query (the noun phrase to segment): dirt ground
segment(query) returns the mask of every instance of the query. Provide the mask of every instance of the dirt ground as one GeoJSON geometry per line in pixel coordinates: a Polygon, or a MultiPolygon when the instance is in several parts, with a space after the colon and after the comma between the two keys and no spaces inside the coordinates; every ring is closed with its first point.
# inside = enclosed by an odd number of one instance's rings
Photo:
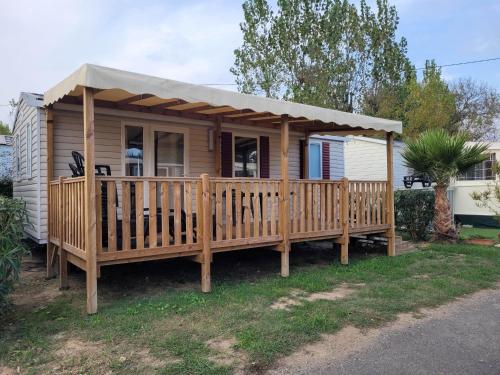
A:
{"type": "Polygon", "coordinates": [[[303,347],[291,355],[280,360],[272,370],[268,371],[268,375],[303,374],[467,374],[487,374],[495,375],[500,373],[500,294],[500,283],[496,289],[484,290],[467,297],[434,309],[422,309],[416,314],[401,314],[395,322],[380,328],[364,330],[349,326],[332,335],[324,335],[321,340],[303,347]]]}
{"type": "MultiPolygon", "coordinates": [[[[173,259],[166,261],[138,263],[102,268],[98,291],[101,306],[117,299],[132,299],[146,295],[152,296],[163,293],[165,289],[184,290],[199,290],[200,265],[184,259],[173,259]]],[[[163,352],[161,361],[146,349],[128,347],[118,344],[111,348],[103,343],[89,342],[85,339],[74,335],[70,331],[54,335],[51,339],[56,349],[51,353],[52,359],[45,365],[38,368],[41,373],[84,373],[86,369],[108,368],[115,363],[119,365],[129,363],[140,364],[141,368],[133,368],[140,373],[155,373],[167,364],[176,363],[180,359],[163,352]]],[[[69,269],[69,290],[60,291],[57,278],[46,280],[45,273],[44,248],[33,250],[31,255],[24,259],[20,281],[11,297],[17,311],[42,311],[58,297],[64,294],[65,298],[80,302],[82,312],[85,307],[85,273],[71,265],[69,269]]],[[[230,280],[257,280],[268,275],[278,274],[280,270],[280,253],[265,249],[216,254],[212,268],[213,282],[220,282],[230,280]]],[[[295,254],[300,254],[292,258],[291,266],[299,273],[301,267],[329,264],[338,261],[339,251],[332,242],[317,242],[312,245],[307,243],[294,245],[295,254]]],[[[235,339],[230,337],[211,340],[205,344],[215,353],[210,360],[223,366],[232,366],[238,374],[242,374],[248,363],[245,353],[238,351],[235,339]]],[[[270,308],[287,309],[292,305],[317,300],[334,300],[343,298],[362,286],[344,284],[332,290],[320,293],[307,294],[303,291],[292,292],[287,301],[278,301],[270,308]]],[[[23,373],[23,369],[15,369],[0,366],[0,375],[7,375],[23,373]]],[[[371,256],[365,251],[351,253],[352,258],[371,256]]],[[[375,251],[374,256],[381,255],[375,251]]]]}

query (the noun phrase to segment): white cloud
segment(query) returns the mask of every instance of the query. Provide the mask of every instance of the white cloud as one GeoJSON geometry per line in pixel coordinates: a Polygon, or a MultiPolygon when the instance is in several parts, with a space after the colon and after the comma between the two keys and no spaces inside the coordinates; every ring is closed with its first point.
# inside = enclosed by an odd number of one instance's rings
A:
{"type": "MultiPolygon", "coordinates": [[[[43,92],[75,70],[82,64],[88,62],[154,75],[197,83],[232,82],[234,77],[228,72],[233,62],[233,51],[241,42],[239,23],[242,18],[241,5],[232,1],[216,1],[197,3],[170,1],[150,1],[146,2],[85,0],[38,2],[26,0],[3,3],[0,20],[3,30],[10,30],[9,34],[0,37],[0,47],[4,57],[0,62],[1,81],[0,90],[0,104],[6,104],[10,98],[17,98],[20,91],[43,92]]],[[[0,121],[8,121],[8,107],[0,107],[0,121]]]]}

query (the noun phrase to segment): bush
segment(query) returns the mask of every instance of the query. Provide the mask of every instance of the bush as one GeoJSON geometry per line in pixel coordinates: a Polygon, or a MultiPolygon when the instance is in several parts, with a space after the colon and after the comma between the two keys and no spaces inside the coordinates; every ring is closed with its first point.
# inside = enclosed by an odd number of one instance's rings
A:
{"type": "Polygon", "coordinates": [[[0,196],[12,197],[13,193],[13,184],[11,179],[7,178],[0,178],[0,196]]]}
{"type": "Polygon", "coordinates": [[[434,192],[429,190],[399,190],[395,192],[395,218],[397,230],[407,231],[413,241],[427,239],[434,216],[434,200],[435,202],[434,192]]]}
{"type": "Polygon", "coordinates": [[[25,203],[22,201],[0,196],[0,315],[8,303],[8,295],[12,290],[14,282],[17,280],[20,272],[21,259],[29,251],[22,240],[24,236],[24,226],[27,222],[27,215],[25,203]]]}

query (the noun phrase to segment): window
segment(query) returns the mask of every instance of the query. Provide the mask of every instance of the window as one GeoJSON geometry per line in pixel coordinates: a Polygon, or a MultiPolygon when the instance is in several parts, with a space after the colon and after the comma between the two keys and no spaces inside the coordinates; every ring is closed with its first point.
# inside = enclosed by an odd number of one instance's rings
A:
{"type": "Polygon", "coordinates": [[[258,177],[258,159],[257,138],[246,137],[242,137],[236,136],[234,139],[234,177],[258,177]]]}
{"type": "Polygon", "coordinates": [[[27,149],[26,156],[26,170],[27,178],[32,178],[32,124],[28,123],[27,127],[26,138],[26,145],[27,149]]]}
{"type": "Polygon", "coordinates": [[[175,133],[160,131],[154,131],[154,158],[155,176],[176,177],[180,177],[184,176],[184,134],[180,133],[175,133]]]}
{"type": "Polygon", "coordinates": [[[495,180],[495,174],[493,170],[493,166],[496,160],[496,156],[493,152],[491,155],[490,153],[488,159],[468,169],[465,174],[459,176],[459,180],[495,180]]]}
{"type": "Polygon", "coordinates": [[[19,135],[16,135],[15,140],[15,169],[16,175],[19,179],[20,175],[20,168],[21,170],[20,162],[20,139],[19,135]]]}
{"type": "Polygon", "coordinates": [[[322,179],[322,164],[321,143],[310,143],[309,148],[309,179],[322,179]]]}
{"type": "Polygon", "coordinates": [[[124,149],[125,157],[125,176],[144,176],[144,145],[143,128],[134,126],[125,126],[125,151],[124,149]]]}

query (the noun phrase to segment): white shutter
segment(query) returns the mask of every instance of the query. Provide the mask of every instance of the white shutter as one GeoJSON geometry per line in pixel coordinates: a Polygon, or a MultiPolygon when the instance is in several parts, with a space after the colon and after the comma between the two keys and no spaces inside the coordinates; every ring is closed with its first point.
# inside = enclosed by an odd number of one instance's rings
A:
{"type": "Polygon", "coordinates": [[[32,127],[31,122],[27,124],[26,139],[26,177],[28,178],[32,178],[32,127]]]}

